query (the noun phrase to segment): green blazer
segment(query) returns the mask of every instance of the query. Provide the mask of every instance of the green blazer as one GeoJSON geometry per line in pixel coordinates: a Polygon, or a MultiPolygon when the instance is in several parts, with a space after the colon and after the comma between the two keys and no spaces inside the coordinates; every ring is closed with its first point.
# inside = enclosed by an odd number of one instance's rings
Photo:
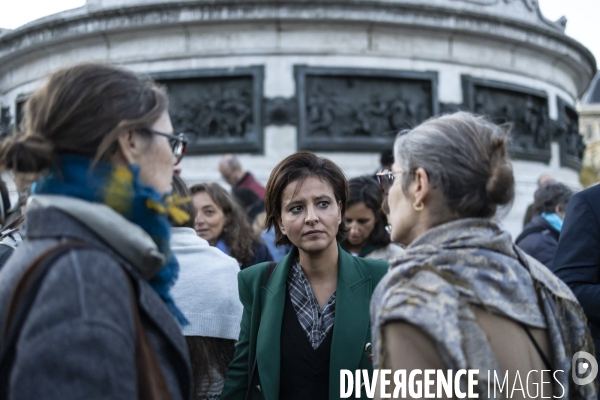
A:
{"type": "MultiPolygon", "coordinates": [[[[253,380],[250,384],[252,388],[252,399],[277,400],[279,396],[280,374],[280,340],[288,273],[297,254],[296,248],[280,261],[274,271],[266,287],[261,286],[269,263],[261,263],[241,271],[238,275],[239,297],[244,306],[239,339],[220,400],[244,400],[256,356],[258,368],[253,380]]],[[[330,370],[329,399],[340,399],[340,370],[372,369],[370,358],[371,351],[365,347],[371,340],[369,308],[371,298],[374,288],[387,271],[388,265],[385,261],[368,260],[352,256],[338,245],[339,257],[335,318],[330,357],[330,370]]]]}

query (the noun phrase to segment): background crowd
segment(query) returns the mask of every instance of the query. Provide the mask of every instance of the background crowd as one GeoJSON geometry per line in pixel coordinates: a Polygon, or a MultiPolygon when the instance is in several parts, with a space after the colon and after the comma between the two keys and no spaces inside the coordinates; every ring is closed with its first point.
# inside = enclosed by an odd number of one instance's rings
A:
{"type": "MultiPolygon", "coordinates": [[[[521,234],[514,241],[494,219],[498,207],[510,205],[514,198],[514,178],[507,152],[509,129],[464,111],[432,119],[398,136],[394,149],[381,153],[381,170],[348,180],[336,163],[308,152],[295,153],[279,162],[264,188],[234,155],[225,155],[217,166],[228,189],[216,183],[199,183],[188,187],[174,168],[185,152],[185,136],[173,134],[164,89],[125,70],[101,64],[83,64],[54,73],[27,103],[25,131],[1,144],[0,162],[18,175],[23,192],[12,209],[5,185],[0,185],[3,230],[0,246],[0,350],[0,399],[68,398],[339,399],[339,369],[477,369],[526,374],[530,370],[565,371],[558,379],[569,398],[596,398],[595,384],[576,386],[570,378],[571,358],[578,351],[594,352],[600,345],[600,185],[578,193],[547,175],[541,176],[521,234]]],[[[561,389],[540,375],[531,382],[557,395],[561,389]]]]}

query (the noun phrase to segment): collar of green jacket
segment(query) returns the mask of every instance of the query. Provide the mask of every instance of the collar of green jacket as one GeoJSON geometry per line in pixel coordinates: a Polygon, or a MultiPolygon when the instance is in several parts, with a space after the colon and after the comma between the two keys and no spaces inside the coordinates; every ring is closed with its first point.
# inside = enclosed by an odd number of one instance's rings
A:
{"type": "MultiPolygon", "coordinates": [[[[345,251],[338,245],[339,270],[337,284],[336,311],[331,351],[330,368],[329,399],[338,399],[340,394],[340,370],[373,369],[369,358],[370,350],[367,345],[371,340],[369,311],[371,295],[375,287],[387,270],[387,263],[382,261],[368,260],[354,257],[345,251]]],[[[252,369],[254,354],[256,354],[258,373],[264,399],[275,400],[279,395],[280,359],[281,358],[280,339],[288,275],[291,267],[299,251],[295,249],[279,262],[266,286],[261,286],[268,262],[245,270],[240,273],[240,298],[249,296],[257,300],[256,293],[241,293],[246,289],[260,287],[260,301],[252,303],[252,313],[260,313],[260,323],[256,326],[251,326],[250,338],[243,338],[244,326],[239,343],[249,339],[249,375],[252,369]],[[253,344],[252,336],[257,338],[253,344]],[[247,284],[242,288],[243,280],[247,284]]]]}

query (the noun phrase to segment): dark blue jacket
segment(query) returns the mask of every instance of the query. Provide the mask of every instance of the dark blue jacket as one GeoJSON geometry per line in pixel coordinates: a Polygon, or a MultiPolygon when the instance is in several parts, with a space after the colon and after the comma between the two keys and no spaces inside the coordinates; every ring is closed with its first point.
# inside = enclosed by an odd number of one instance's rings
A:
{"type": "Polygon", "coordinates": [[[515,242],[521,249],[544,265],[551,270],[558,243],[560,232],[553,228],[540,214],[532,217],[531,221],[526,226],[515,242]]]}
{"type": "MultiPolygon", "coordinates": [[[[244,269],[250,266],[258,264],[263,262],[267,262],[274,261],[272,256],[268,248],[265,243],[261,240],[255,242],[253,246],[253,250],[254,256],[250,263],[241,263],[240,260],[236,260],[240,263],[240,269],[244,269]]],[[[229,247],[225,244],[225,239],[221,238],[217,244],[216,247],[220,249],[224,253],[232,257],[229,247]]]]}
{"type": "Polygon", "coordinates": [[[265,262],[273,261],[273,258],[266,244],[262,242],[258,242],[253,246],[254,256],[252,262],[247,265],[242,264],[239,268],[244,269],[250,266],[265,262]]]}
{"type": "Polygon", "coordinates": [[[570,287],[582,306],[590,323],[590,327],[597,354],[597,359],[600,352],[600,184],[580,192],[573,196],[569,202],[566,215],[552,269],[554,273],[570,287]]]}

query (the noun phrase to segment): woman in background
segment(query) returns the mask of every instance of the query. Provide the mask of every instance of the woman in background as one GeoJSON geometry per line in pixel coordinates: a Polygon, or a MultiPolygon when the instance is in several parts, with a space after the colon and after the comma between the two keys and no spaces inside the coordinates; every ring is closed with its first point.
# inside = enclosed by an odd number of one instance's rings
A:
{"type": "Polygon", "coordinates": [[[517,238],[515,242],[522,250],[552,270],[553,261],[558,245],[559,237],[566,214],[567,206],[573,194],[572,190],[563,184],[559,183],[550,183],[540,187],[534,194],[533,212],[533,216],[522,232],[517,238]]]}
{"type": "Polygon", "coordinates": [[[206,184],[196,184],[190,188],[194,205],[197,212],[194,228],[199,236],[207,241],[212,246],[216,247],[226,254],[236,259],[242,269],[261,262],[273,260],[267,247],[253,231],[244,212],[230,194],[217,183],[210,183],[206,184]]]}
{"type": "Polygon", "coordinates": [[[233,358],[235,344],[239,335],[242,312],[242,305],[236,293],[233,289],[236,285],[239,266],[236,260],[228,256],[197,235],[194,229],[196,211],[191,199],[191,193],[179,176],[173,175],[174,193],[183,199],[188,197],[190,201],[179,206],[192,217],[184,222],[173,221],[171,244],[172,250],[180,265],[179,277],[172,289],[173,297],[189,322],[182,330],[187,342],[193,369],[195,388],[194,400],[218,400],[223,387],[229,364],[233,358]]]}
{"type": "Polygon", "coordinates": [[[404,251],[399,245],[391,242],[389,233],[385,230],[388,224],[386,216],[382,210],[383,194],[377,182],[370,176],[363,176],[349,180],[349,192],[348,205],[344,217],[345,224],[349,230],[347,237],[341,244],[344,249],[353,255],[365,258],[388,261],[402,255],[404,251]]]}

